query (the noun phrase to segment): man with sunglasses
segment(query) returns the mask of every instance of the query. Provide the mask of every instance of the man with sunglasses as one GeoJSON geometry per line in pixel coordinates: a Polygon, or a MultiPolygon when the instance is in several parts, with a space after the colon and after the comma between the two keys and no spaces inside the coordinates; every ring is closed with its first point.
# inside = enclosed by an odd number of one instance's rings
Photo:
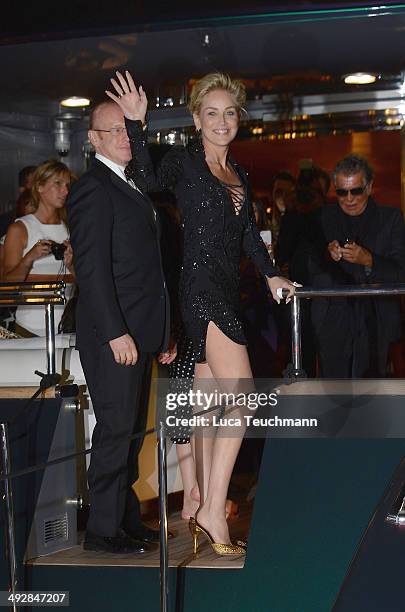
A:
{"type": "MultiPolygon", "coordinates": [[[[333,176],[337,203],[323,207],[320,216],[319,252],[316,265],[311,268],[313,285],[319,287],[333,287],[379,283],[390,284],[405,282],[405,230],[401,209],[378,205],[372,198],[373,172],[366,159],[356,155],[349,155],[336,165],[333,176]]],[[[398,298],[340,298],[314,299],[312,307],[314,328],[317,336],[321,373],[326,378],[340,378],[385,376],[388,350],[390,343],[398,339],[401,333],[400,306],[398,298]]]]}

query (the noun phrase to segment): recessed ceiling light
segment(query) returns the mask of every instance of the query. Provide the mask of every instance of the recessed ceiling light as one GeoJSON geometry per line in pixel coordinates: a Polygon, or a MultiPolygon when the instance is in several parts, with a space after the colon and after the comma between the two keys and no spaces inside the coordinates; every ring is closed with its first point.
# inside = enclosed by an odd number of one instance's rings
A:
{"type": "Polygon", "coordinates": [[[80,107],[86,107],[90,105],[90,100],[87,98],[75,96],[71,96],[71,97],[65,99],[60,102],[61,106],[73,108],[80,107]]]}
{"type": "Polygon", "coordinates": [[[377,79],[377,75],[369,73],[358,72],[356,73],[348,74],[343,77],[346,84],[351,84],[362,85],[374,83],[377,79]]]}

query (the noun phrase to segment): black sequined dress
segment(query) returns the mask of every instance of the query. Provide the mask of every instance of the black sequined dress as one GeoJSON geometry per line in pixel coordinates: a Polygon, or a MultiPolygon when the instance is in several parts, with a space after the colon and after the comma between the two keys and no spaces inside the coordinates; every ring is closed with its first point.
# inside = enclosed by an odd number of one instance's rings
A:
{"type": "Polygon", "coordinates": [[[251,203],[250,188],[244,171],[234,161],[229,160],[240,180],[245,194],[243,205],[237,215],[228,189],[210,171],[205,159],[205,153],[201,141],[196,141],[185,147],[175,147],[165,155],[156,173],[148,153],[147,136],[140,121],[126,121],[133,157],[127,169],[128,174],[143,192],[169,189],[174,192],[182,215],[184,238],[184,251],[179,293],[181,312],[187,335],[192,340],[197,363],[205,361],[205,347],[208,324],[211,320],[221,331],[237,344],[246,344],[240,317],[239,292],[239,267],[242,248],[255,263],[263,275],[276,276],[279,272],[271,263],[268,253],[257,229],[251,203]]]}

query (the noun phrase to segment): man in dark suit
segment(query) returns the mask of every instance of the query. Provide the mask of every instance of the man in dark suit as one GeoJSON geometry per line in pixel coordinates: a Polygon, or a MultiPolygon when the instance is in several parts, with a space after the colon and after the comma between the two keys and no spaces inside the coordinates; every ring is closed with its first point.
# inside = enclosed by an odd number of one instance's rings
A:
{"type": "MultiPolygon", "coordinates": [[[[337,203],[325,206],[319,215],[318,257],[310,263],[312,283],[315,287],[334,287],[377,283],[392,284],[405,282],[405,233],[403,217],[399,208],[378,205],[372,198],[373,173],[366,159],[351,154],[339,162],[333,172],[337,203]]],[[[329,378],[380,377],[386,375],[386,365],[389,345],[401,336],[400,304],[397,297],[362,298],[314,298],[312,305],[313,323],[317,338],[322,376],[329,378]]]]}
{"type": "MultiPolygon", "coordinates": [[[[96,151],[96,158],[91,168],[73,185],[67,201],[68,220],[79,292],[77,311],[77,345],[97,420],[91,445],[102,448],[92,453],[88,476],[90,495],[90,512],[84,544],[84,549],[114,552],[143,552],[148,549],[148,543],[158,541],[158,532],[141,524],[139,502],[131,487],[138,477],[137,457],[142,443],[141,439],[127,440],[133,433],[145,430],[152,354],[162,350],[167,351],[169,316],[169,306],[160,253],[158,221],[150,199],[125,178],[125,167],[132,157],[123,115],[117,104],[109,101],[99,105],[93,110],[90,121],[89,138],[96,151]]],[[[167,363],[174,359],[174,352],[167,352],[160,355],[160,360],[167,363]]]]}

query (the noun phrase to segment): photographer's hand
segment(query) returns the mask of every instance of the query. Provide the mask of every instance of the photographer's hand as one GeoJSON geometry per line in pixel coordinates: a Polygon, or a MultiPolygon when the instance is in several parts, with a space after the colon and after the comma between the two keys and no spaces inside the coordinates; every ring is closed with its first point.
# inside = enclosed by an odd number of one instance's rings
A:
{"type": "Polygon", "coordinates": [[[4,247],[4,258],[3,281],[22,281],[26,280],[35,261],[49,255],[52,243],[52,241],[44,239],[38,241],[24,254],[27,244],[28,237],[26,227],[21,223],[17,222],[11,224],[7,232],[4,247]]]}
{"type": "Polygon", "coordinates": [[[36,244],[29,250],[23,258],[23,260],[27,261],[31,266],[36,260],[49,255],[51,251],[52,241],[43,239],[42,240],[38,240],[36,244]]]}
{"type": "Polygon", "coordinates": [[[372,268],[373,264],[373,258],[371,252],[365,248],[353,242],[352,244],[347,244],[341,249],[343,260],[348,262],[365,266],[372,268]]]}
{"type": "Polygon", "coordinates": [[[342,249],[338,241],[336,240],[332,240],[328,245],[328,250],[329,254],[333,260],[337,262],[341,260],[342,258],[342,249]]]}
{"type": "Polygon", "coordinates": [[[63,243],[66,247],[63,258],[64,264],[70,273],[74,276],[75,274],[73,264],[73,253],[71,245],[69,240],[65,240],[63,243]]]}

